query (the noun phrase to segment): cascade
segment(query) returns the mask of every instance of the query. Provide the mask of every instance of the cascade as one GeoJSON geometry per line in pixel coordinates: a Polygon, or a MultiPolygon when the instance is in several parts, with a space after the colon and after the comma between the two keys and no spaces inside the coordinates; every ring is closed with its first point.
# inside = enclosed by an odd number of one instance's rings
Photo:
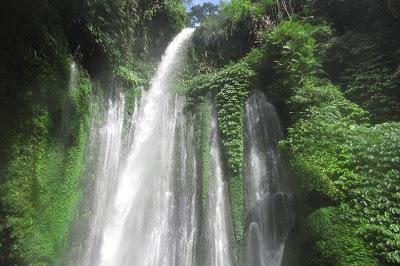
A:
{"type": "Polygon", "coordinates": [[[247,161],[245,179],[245,199],[247,214],[246,222],[247,236],[245,247],[245,265],[254,265],[277,266],[281,265],[285,240],[291,227],[293,216],[290,206],[290,202],[291,196],[287,170],[282,157],[278,150],[278,143],[283,137],[280,123],[275,108],[267,100],[264,94],[258,91],[254,91],[247,101],[245,109],[247,151],[246,156],[247,161]]]}

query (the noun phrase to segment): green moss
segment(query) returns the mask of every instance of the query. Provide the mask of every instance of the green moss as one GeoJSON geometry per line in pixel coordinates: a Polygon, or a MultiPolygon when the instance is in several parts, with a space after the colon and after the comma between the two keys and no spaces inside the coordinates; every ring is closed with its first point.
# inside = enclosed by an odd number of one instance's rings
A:
{"type": "Polygon", "coordinates": [[[31,129],[26,132],[21,133],[12,146],[11,159],[7,166],[6,173],[7,182],[5,183],[2,200],[8,214],[6,218],[13,242],[11,250],[12,256],[19,257],[26,263],[37,265],[54,264],[64,243],[75,208],[80,196],[79,184],[81,171],[83,167],[83,155],[87,131],[91,88],[87,74],[80,72],[76,88],[69,91],[59,85],[50,86],[54,79],[50,76],[46,79],[51,82],[42,88],[43,93],[47,94],[46,89],[59,90],[52,92],[51,100],[57,100],[49,105],[43,104],[36,104],[33,108],[33,113],[31,121],[26,121],[25,126],[31,129]],[[65,128],[60,131],[54,132],[53,116],[58,116],[60,111],[65,128]],[[71,108],[64,108],[67,104],[71,108]],[[60,133],[65,135],[61,138],[60,133]]]}

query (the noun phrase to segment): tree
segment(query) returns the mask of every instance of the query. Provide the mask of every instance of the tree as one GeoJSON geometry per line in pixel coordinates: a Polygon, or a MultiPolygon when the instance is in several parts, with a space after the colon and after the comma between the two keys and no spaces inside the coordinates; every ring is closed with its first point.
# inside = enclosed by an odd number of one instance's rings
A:
{"type": "Polygon", "coordinates": [[[209,2],[208,2],[201,5],[196,5],[192,7],[190,12],[189,14],[191,18],[191,22],[193,26],[201,24],[206,18],[207,17],[215,14],[218,13],[219,9],[219,5],[215,5],[209,2]]]}

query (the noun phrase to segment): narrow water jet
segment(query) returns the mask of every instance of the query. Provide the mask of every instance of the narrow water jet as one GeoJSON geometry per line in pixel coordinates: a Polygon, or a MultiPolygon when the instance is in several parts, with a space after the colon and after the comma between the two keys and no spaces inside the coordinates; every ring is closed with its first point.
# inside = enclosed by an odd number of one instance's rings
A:
{"type": "Polygon", "coordinates": [[[282,129],[275,109],[272,104],[268,102],[264,94],[258,91],[254,91],[247,100],[245,109],[246,113],[246,139],[247,143],[245,185],[245,201],[247,214],[246,221],[246,240],[244,252],[244,265],[255,266],[280,266],[282,261],[284,246],[288,233],[292,225],[293,216],[290,205],[290,201],[292,197],[287,170],[284,160],[278,149],[278,143],[283,137],[282,129]]]}

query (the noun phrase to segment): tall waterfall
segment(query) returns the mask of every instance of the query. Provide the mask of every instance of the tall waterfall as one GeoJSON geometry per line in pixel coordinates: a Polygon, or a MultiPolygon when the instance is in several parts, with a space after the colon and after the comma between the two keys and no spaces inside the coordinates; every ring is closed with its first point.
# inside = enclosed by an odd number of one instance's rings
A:
{"type": "Polygon", "coordinates": [[[292,224],[292,214],[289,202],[291,197],[287,170],[277,146],[279,140],[283,137],[280,123],[275,108],[267,100],[264,94],[258,91],[254,91],[246,103],[246,137],[248,145],[247,150],[247,162],[245,184],[247,217],[246,221],[247,235],[245,254],[245,264],[250,266],[254,265],[277,266],[281,265],[285,241],[292,224]]]}

